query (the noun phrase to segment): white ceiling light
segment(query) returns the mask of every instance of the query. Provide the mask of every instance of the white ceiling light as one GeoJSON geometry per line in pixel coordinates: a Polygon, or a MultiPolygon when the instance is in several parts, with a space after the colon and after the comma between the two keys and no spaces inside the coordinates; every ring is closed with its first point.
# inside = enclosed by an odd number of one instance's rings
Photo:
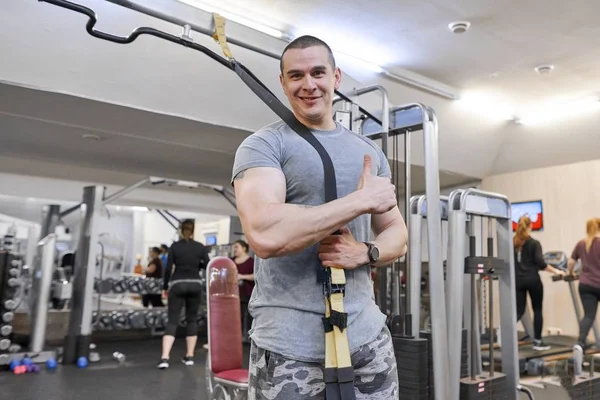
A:
{"type": "Polygon", "coordinates": [[[488,91],[467,91],[462,93],[459,101],[456,103],[465,109],[467,109],[477,115],[489,118],[498,121],[508,121],[514,119],[514,108],[511,103],[510,99],[496,93],[488,91]]]}
{"type": "Polygon", "coordinates": [[[449,24],[448,27],[453,33],[457,34],[461,34],[466,32],[470,27],[471,23],[467,21],[456,21],[449,24]]]}
{"type": "Polygon", "coordinates": [[[285,37],[284,33],[261,23],[230,13],[218,7],[196,0],[178,0],[180,2],[199,9],[209,13],[217,13],[229,20],[274,37],[280,39],[285,37]]]}
{"type": "Polygon", "coordinates": [[[541,125],[541,124],[553,122],[559,119],[564,119],[571,116],[582,114],[596,110],[600,110],[600,101],[598,97],[589,97],[576,101],[552,105],[539,110],[534,111],[515,121],[520,124],[527,125],[541,125]]]}
{"type": "Polygon", "coordinates": [[[131,207],[133,211],[136,211],[147,212],[150,210],[147,207],[133,206],[131,207]]]}

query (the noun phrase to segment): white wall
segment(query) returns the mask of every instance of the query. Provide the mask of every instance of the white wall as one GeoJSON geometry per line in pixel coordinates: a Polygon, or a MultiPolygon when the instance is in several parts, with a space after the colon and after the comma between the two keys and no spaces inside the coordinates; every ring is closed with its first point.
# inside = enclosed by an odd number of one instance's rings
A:
{"type": "MultiPolygon", "coordinates": [[[[513,202],[541,199],[543,203],[544,219],[544,232],[533,232],[532,236],[540,241],[544,251],[565,251],[569,256],[577,241],[585,237],[585,226],[587,219],[600,216],[600,184],[596,177],[600,176],[600,160],[591,161],[491,176],[484,179],[482,185],[483,189],[506,195],[513,202]]],[[[552,327],[561,328],[565,334],[578,335],[578,322],[575,315],[568,287],[564,282],[552,283],[550,273],[541,273],[544,289],[544,314],[545,328],[552,327]]]]}
{"type": "MultiPolygon", "coordinates": [[[[143,212],[141,218],[143,226],[141,231],[136,234],[137,236],[141,232],[142,242],[136,244],[142,247],[135,247],[135,254],[142,254],[143,265],[146,261],[149,248],[155,246],[159,247],[163,243],[169,246],[178,239],[178,234],[175,229],[156,212],[143,212]]],[[[196,220],[194,235],[195,240],[204,244],[206,243],[205,238],[205,234],[215,234],[217,237],[217,244],[225,244],[229,243],[229,224],[230,218],[227,216],[211,214],[204,214],[174,211],[171,213],[181,220],[189,218],[196,220]]]]}

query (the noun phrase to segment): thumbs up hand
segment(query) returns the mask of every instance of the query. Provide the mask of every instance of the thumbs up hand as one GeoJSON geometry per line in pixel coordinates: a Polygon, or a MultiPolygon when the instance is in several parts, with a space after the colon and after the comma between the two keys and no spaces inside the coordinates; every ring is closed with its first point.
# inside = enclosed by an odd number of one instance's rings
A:
{"type": "Polygon", "coordinates": [[[392,209],[397,205],[397,201],[395,191],[395,186],[391,184],[390,179],[377,176],[371,173],[372,162],[370,156],[365,153],[363,165],[363,170],[356,190],[361,194],[362,199],[369,213],[374,214],[382,214],[392,209]]]}

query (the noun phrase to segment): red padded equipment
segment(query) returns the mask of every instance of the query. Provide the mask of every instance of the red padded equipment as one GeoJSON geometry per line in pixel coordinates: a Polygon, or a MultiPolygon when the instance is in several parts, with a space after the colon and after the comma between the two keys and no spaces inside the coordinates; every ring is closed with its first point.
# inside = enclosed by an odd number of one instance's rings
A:
{"type": "Polygon", "coordinates": [[[207,283],[210,344],[210,366],[215,377],[237,383],[248,384],[248,370],[242,369],[243,363],[242,332],[240,314],[241,316],[237,268],[233,260],[226,257],[215,257],[209,263],[207,270],[207,283]]]}
{"type": "Polygon", "coordinates": [[[215,374],[215,377],[221,379],[239,383],[247,384],[249,379],[249,373],[247,369],[237,369],[225,371],[215,374]]]}

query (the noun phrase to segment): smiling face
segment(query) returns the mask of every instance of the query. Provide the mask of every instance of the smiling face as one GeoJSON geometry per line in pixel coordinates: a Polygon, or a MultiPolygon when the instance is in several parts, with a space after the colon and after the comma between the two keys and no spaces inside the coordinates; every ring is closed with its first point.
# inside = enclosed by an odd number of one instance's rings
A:
{"type": "Polygon", "coordinates": [[[325,130],[335,129],[335,123],[333,119],[333,108],[332,103],[335,90],[339,88],[341,80],[341,72],[339,68],[334,68],[331,62],[329,53],[326,47],[318,45],[302,48],[293,48],[286,51],[282,58],[282,72],[280,76],[281,85],[296,117],[309,128],[325,130]]]}

